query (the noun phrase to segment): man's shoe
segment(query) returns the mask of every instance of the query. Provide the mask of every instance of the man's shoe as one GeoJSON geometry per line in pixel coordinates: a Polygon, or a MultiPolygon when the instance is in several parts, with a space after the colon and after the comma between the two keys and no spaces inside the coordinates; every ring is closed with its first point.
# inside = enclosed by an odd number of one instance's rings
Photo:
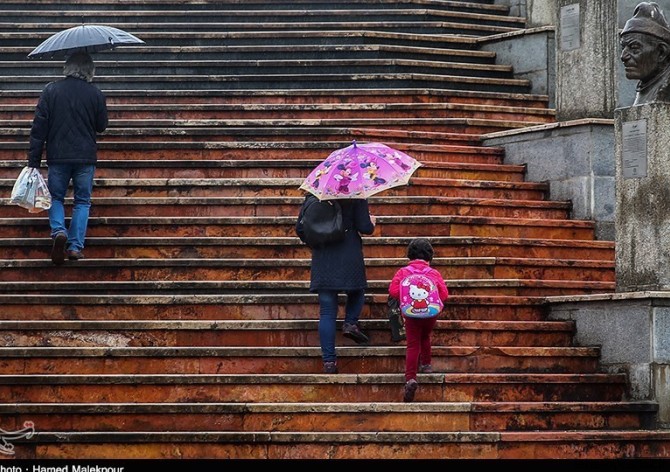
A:
{"type": "Polygon", "coordinates": [[[358,344],[366,344],[369,342],[369,338],[364,333],[360,331],[360,329],[357,324],[351,324],[345,323],[342,328],[342,332],[344,336],[354,341],[358,344]]]}
{"type": "Polygon", "coordinates": [[[62,232],[56,234],[54,238],[51,254],[51,259],[54,264],[59,265],[63,264],[65,259],[65,247],[67,240],[67,235],[62,232]]]}
{"type": "Polygon", "coordinates": [[[70,250],[67,253],[68,259],[74,261],[79,260],[84,258],[84,254],[80,251],[76,251],[70,250]]]}
{"type": "Polygon", "coordinates": [[[418,387],[418,383],[415,379],[411,379],[405,384],[403,402],[412,402],[414,399],[415,393],[418,387]]]}
{"type": "Polygon", "coordinates": [[[324,373],[329,374],[337,374],[338,370],[336,362],[325,362],[324,361],[323,366],[324,373]]]}

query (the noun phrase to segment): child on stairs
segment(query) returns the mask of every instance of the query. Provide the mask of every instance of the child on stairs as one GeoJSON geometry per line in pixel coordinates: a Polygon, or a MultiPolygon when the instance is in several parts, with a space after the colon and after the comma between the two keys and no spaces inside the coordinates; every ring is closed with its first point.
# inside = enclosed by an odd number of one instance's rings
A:
{"type": "Polygon", "coordinates": [[[448,289],[444,280],[439,272],[430,266],[434,253],[433,247],[427,238],[415,238],[409,244],[407,250],[408,264],[396,272],[389,286],[389,296],[399,300],[405,322],[406,340],[405,384],[403,401],[412,402],[418,387],[417,372],[432,373],[431,344],[431,335],[439,314],[449,296],[448,289]]]}

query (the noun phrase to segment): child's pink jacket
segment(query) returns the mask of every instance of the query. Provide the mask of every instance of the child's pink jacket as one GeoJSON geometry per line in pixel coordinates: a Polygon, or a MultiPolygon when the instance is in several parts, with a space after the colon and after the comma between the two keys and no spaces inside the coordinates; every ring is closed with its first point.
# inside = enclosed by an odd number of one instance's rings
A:
{"type": "MultiPolygon", "coordinates": [[[[431,279],[435,284],[438,290],[440,298],[444,302],[448,299],[449,295],[448,289],[444,280],[439,271],[431,268],[425,275],[431,279]]],[[[389,286],[389,296],[396,299],[400,299],[400,284],[404,277],[410,273],[406,266],[397,271],[392,280],[389,286]]],[[[422,270],[430,264],[422,259],[416,259],[409,262],[408,266],[412,266],[420,270],[422,270]]]]}

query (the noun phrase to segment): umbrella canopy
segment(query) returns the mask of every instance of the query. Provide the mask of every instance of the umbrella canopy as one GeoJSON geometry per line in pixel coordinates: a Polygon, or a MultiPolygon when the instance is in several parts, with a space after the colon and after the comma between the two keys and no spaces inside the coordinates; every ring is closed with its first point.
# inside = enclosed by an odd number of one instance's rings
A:
{"type": "Polygon", "coordinates": [[[299,188],[309,192],[321,200],[357,198],[363,199],[387,189],[398,186],[408,184],[410,177],[421,164],[413,158],[402,152],[380,143],[357,144],[354,140],[352,145],[337,150],[330,154],[325,160],[312,170],[299,188]]]}
{"type": "Polygon", "coordinates": [[[28,54],[28,58],[37,59],[65,57],[77,52],[85,52],[89,53],[112,49],[118,46],[138,44],[144,44],[144,41],[131,34],[117,28],[101,25],[86,24],[67,29],[54,34],[48,38],[28,54]]]}

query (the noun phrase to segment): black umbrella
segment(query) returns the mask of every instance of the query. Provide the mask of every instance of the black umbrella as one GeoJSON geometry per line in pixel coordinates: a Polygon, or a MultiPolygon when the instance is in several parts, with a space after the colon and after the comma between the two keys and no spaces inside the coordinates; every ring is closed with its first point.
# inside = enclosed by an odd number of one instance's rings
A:
{"type": "Polygon", "coordinates": [[[112,49],[118,46],[138,44],[145,44],[142,40],[127,32],[111,26],[86,24],[67,29],[54,34],[44,41],[29,54],[27,58],[36,59],[65,57],[77,52],[85,52],[89,53],[112,49]]]}

